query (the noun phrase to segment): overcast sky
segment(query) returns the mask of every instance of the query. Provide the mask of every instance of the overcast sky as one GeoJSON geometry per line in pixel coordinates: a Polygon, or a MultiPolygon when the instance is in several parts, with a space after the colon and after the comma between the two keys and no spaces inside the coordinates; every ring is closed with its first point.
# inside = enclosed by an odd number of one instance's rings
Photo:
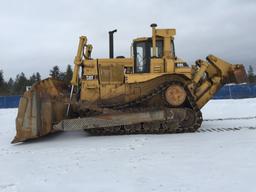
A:
{"type": "Polygon", "coordinates": [[[39,71],[44,78],[48,76],[50,68],[58,64],[63,71],[67,64],[73,64],[73,60],[76,52],[78,41],[80,35],[86,35],[89,41],[94,47],[92,57],[108,57],[108,30],[119,29],[115,36],[115,54],[120,55],[129,56],[130,46],[133,38],[141,36],[151,36],[150,24],[154,22],[158,24],[159,28],[177,28],[177,33],[175,41],[177,55],[191,63],[200,58],[204,58],[209,54],[214,54],[227,60],[233,63],[242,63],[247,65],[253,65],[256,70],[256,1],[252,0],[186,0],[128,0],[124,1],[118,0],[38,0],[0,0],[0,23],[1,27],[0,44],[0,70],[3,69],[5,78],[14,77],[19,73],[24,72],[28,77],[34,72],[39,71]]]}

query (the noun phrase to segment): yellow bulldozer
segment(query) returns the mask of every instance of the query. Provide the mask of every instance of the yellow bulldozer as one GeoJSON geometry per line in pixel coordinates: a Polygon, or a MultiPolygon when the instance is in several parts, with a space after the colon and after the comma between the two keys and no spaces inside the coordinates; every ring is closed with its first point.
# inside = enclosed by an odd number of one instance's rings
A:
{"type": "Polygon", "coordinates": [[[131,58],[120,56],[114,57],[113,36],[116,30],[109,32],[109,58],[103,59],[93,59],[91,55],[93,46],[87,43],[87,36],[81,36],[78,47],[77,54],[74,60],[74,68],[73,77],[69,86],[61,81],[52,78],[48,78],[34,84],[30,90],[25,92],[20,100],[16,123],[16,129],[17,133],[12,143],[22,142],[30,139],[34,139],[58,131],[84,130],[90,134],[97,135],[130,134],[151,133],[155,134],[164,133],[173,133],[194,132],[201,127],[202,119],[201,109],[225,83],[241,83],[246,81],[247,76],[243,65],[237,64],[231,64],[213,55],[206,56],[206,60],[198,60],[190,66],[176,55],[174,44],[175,29],[159,29],[156,24],[152,24],[152,37],[134,38],[131,48],[131,58]]]}

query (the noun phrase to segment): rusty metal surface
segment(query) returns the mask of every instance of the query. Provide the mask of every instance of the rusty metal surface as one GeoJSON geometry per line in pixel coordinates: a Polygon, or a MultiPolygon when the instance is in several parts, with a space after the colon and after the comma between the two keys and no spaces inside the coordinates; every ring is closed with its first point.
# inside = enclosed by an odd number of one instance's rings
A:
{"type": "Polygon", "coordinates": [[[89,117],[63,120],[59,123],[56,125],[54,125],[54,129],[57,130],[69,131],[78,130],[92,129],[112,127],[117,126],[121,126],[137,124],[144,123],[151,123],[155,122],[160,121],[171,123],[184,122],[187,117],[188,113],[188,110],[191,114],[191,110],[187,109],[170,108],[166,108],[162,110],[157,110],[141,112],[133,113],[134,112],[128,113],[111,114],[105,115],[101,115],[93,117],[89,117]]]}
{"type": "Polygon", "coordinates": [[[100,128],[107,127],[124,125],[128,125],[145,122],[150,122],[160,120],[164,120],[165,118],[165,112],[161,110],[157,110],[159,111],[152,111],[136,113],[125,113],[115,114],[101,115],[94,117],[89,117],[73,119],[69,119],[61,121],[61,122],[53,127],[56,129],[65,130],[65,131],[76,130],[95,128],[100,128]]]}
{"type": "Polygon", "coordinates": [[[64,84],[58,81],[51,79],[46,79],[34,85],[31,90],[27,91],[23,95],[20,100],[18,112],[16,120],[16,135],[12,142],[13,143],[24,141],[29,139],[33,139],[38,137],[43,136],[56,131],[53,128],[52,124],[58,122],[64,118],[65,109],[66,107],[65,103],[66,97],[64,91],[67,89],[64,84]]]}
{"type": "Polygon", "coordinates": [[[172,84],[174,85],[171,85],[166,89],[165,94],[165,98],[168,103],[172,106],[179,106],[183,104],[185,102],[187,95],[183,87],[177,84],[172,84]]]}
{"type": "Polygon", "coordinates": [[[234,82],[237,83],[243,83],[247,82],[248,78],[247,80],[247,77],[246,71],[243,65],[233,65],[233,66],[234,82]]]}

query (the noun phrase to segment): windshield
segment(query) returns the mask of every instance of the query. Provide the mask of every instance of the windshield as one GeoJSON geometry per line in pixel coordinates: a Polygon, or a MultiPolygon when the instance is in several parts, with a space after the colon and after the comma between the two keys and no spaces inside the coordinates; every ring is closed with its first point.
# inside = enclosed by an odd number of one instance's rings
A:
{"type": "Polygon", "coordinates": [[[146,42],[140,42],[136,44],[136,56],[135,54],[136,59],[136,63],[135,67],[136,65],[135,71],[138,72],[145,72],[146,70],[146,42]]]}
{"type": "MultiPolygon", "coordinates": [[[[134,45],[134,50],[135,67],[134,69],[135,73],[145,73],[150,71],[150,58],[154,57],[153,56],[152,40],[150,37],[150,39],[143,41],[135,42],[134,45]]],[[[156,42],[156,53],[155,58],[163,58],[164,54],[163,47],[164,49],[164,42],[162,39],[158,39],[156,42]]],[[[174,45],[172,40],[171,42],[170,51],[172,56],[175,55],[174,50],[174,45]]]]}

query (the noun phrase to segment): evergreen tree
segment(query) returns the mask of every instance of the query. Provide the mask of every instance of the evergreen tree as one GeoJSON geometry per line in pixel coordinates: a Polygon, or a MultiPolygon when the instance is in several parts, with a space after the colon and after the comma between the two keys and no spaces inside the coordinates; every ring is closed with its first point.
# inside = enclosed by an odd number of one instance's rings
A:
{"type": "Polygon", "coordinates": [[[9,95],[13,95],[14,93],[14,82],[12,78],[10,78],[7,84],[8,89],[8,93],[9,95]]]}
{"type": "Polygon", "coordinates": [[[0,70],[0,86],[1,88],[4,84],[4,79],[3,72],[4,71],[0,70]]]}
{"type": "Polygon", "coordinates": [[[60,71],[58,66],[56,66],[58,65],[54,66],[52,70],[50,70],[50,75],[49,73],[50,77],[51,77],[55,79],[60,79],[60,71]]]}
{"type": "Polygon", "coordinates": [[[29,84],[29,82],[26,77],[24,73],[23,72],[19,74],[16,77],[14,85],[14,93],[19,95],[23,94],[26,90],[26,86],[30,85],[29,84]]]}
{"type": "Polygon", "coordinates": [[[41,76],[39,72],[37,72],[36,75],[36,81],[40,81],[41,80],[41,76]]]}
{"type": "Polygon", "coordinates": [[[256,79],[256,77],[255,77],[253,68],[250,64],[248,72],[248,82],[251,83],[255,83],[256,79]]]}
{"type": "Polygon", "coordinates": [[[27,85],[31,86],[35,83],[41,80],[41,76],[40,73],[36,72],[38,73],[33,73],[32,76],[30,76],[29,80],[29,84],[27,85]]]}
{"type": "Polygon", "coordinates": [[[64,80],[66,84],[70,84],[71,78],[72,80],[73,72],[71,66],[72,65],[68,65],[66,71],[66,75],[65,80],[64,80]]]}
{"type": "Polygon", "coordinates": [[[66,71],[64,72],[60,71],[58,66],[54,66],[52,69],[51,71],[50,69],[50,75],[52,78],[64,81],[66,84],[70,84],[70,82],[72,78],[73,72],[71,66],[72,65],[68,65],[66,71]]]}
{"type": "Polygon", "coordinates": [[[33,73],[31,77],[30,75],[29,82],[29,86],[32,86],[37,80],[37,78],[35,74],[33,73]]]}
{"type": "Polygon", "coordinates": [[[66,75],[66,73],[64,72],[60,72],[59,77],[58,79],[62,81],[65,81],[66,75]]]}
{"type": "Polygon", "coordinates": [[[14,84],[14,82],[12,78],[11,77],[8,81],[8,84],[7,82],[8,87],[12,87],[14,84]]]}
{"type": "Polygon", "coordinates": [[[17,75],[15,81],[11,78],[7,81],[9,82],[5,82],[3,72],[4,71],[0,70],[0,95],[20,95],[24,93],[26,89],[26,86],[30,86],[34,84],[36,82],[41,80],[41,76],[39,72],[35,73],[32,74],[28,80],[23,72],[17,75]]]}
{"type": "Polygon", "coordinates": [[[3,72],[4,71],[0,70],[0,95],[7,95],[8,93],[7,83],[5,82],[3,72]]]}

